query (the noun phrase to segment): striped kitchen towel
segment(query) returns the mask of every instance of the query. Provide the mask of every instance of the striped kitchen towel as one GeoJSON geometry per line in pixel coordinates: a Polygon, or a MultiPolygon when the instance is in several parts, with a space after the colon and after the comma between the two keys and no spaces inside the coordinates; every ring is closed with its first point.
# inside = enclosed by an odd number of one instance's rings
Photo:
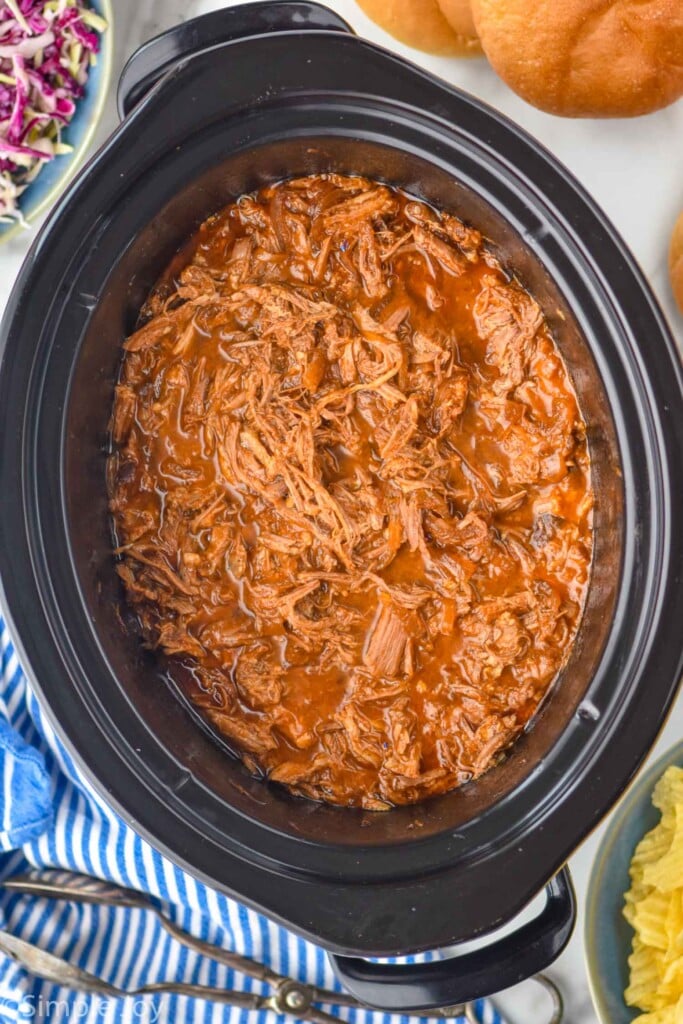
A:
{"type": "MultiPolygon", "coordinates": [[[[0,880],[33,867],[61,867],[89,874],[149,893],[163,901],[174,921],[184,929],[208,941],[270,964],[279,973],[324,987],[339,988],[323,951],[247,908],[209,888],[183,872],[138,836],[96,795],[52,730],[21,671],[4,622],[0,617],[0,820],[0,880]]],[[[48,950],[126,990],[152,980],[175,980],[246,991],[262,991],[261,985],[179,945],[164,931],[151,913],[48,901],[3,893],[0,887],[0,927],[48,950]]],[[[273,1013],[239,1010],[218,1003],[168,995],[119,999],[74,993],[34,978],[0,955],[0,1024],[46,1019],[51,1024],[75,1020],[89,1024],[155,1024],[159,1021],[181,1024],[275,1024],[273,1013]]],[[[361,1024],[415,1024],[414,1018],[341,1008],[339,1018],[361,1024]]],[[[480,1001],[476,1008],[482,1024],[500,1024],[500,1019],[489,1001],[480,1001]]]]}

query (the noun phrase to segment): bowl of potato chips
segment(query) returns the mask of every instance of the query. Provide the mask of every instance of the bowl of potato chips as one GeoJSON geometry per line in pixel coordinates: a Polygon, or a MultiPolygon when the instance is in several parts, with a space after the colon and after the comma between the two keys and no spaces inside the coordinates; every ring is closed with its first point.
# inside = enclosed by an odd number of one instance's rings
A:
{"type": "Polygon", "coordinates": [[[633,785],[615,811],[595,857],[587,896],[585,944],[588,971],[595,1008],[603,1024],[683,1024],[683,741],[657,760],[633,785]]]}

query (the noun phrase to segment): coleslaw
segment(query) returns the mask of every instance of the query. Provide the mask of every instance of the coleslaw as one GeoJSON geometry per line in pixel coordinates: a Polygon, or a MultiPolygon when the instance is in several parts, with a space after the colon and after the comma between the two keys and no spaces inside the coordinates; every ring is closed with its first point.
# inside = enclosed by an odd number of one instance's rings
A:
{"type": "Polygon", "coordinates": [[[62,154],[71,152],[71,147],[62,140],[62,133],[73,117],[77,102],[83,94],[91,67],[96,61],[100,46],[100,34],[108,28],[106,21],[79,0],[0,0],[0,223],[23,219],[18,201],[22,193],[47,162],[62,154]]]}

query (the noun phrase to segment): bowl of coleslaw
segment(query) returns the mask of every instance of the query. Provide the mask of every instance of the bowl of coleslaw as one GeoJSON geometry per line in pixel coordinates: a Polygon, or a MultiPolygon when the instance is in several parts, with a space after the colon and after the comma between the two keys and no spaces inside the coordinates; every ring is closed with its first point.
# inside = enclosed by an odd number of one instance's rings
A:
{"type": "Polygon", "coordinates": [[[55,200],[84,159],[103,110],[111,77],[113,40],[111,0],[0,0],[0,243],[39,217],[55,200]]]}

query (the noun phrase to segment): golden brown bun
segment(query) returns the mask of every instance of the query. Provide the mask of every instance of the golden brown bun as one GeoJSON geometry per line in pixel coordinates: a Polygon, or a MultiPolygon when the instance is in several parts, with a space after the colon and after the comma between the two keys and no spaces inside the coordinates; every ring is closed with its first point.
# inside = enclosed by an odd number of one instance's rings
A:
{"type": "Polygon", "coordinates": [[[512,89],[529,102],[542,109],[559,115],[604,117],[641,115],[665,106],[683,95],[683,0],[472,0],[473,17],[486,55],[496,71],[512,89]]]}
{"type": "Polygon", "coordinates": [[[437,0],[357,0],[360,7],[369,17],[398,40],[413,47],[436,55],[451,56],[461,56],[471,52],[471,41],[467,38],[459,36],[451,27],[438,4],[437,0]]]}
{"type": "Polygon", "coordinates": [[[673,292],[681,312],[683,312],[683,212],[679,217],[675,225],[672,235],[669,254],[669,266],[671,283],[673,292]]]}
{"type": "Polygon", "coordinates": [[[467,55],[479,55],[482,51],[480,42],[475,27],[471,4],[471,0],[437,0],[439,7],[457,36],[461,39],[467,55]]]}

